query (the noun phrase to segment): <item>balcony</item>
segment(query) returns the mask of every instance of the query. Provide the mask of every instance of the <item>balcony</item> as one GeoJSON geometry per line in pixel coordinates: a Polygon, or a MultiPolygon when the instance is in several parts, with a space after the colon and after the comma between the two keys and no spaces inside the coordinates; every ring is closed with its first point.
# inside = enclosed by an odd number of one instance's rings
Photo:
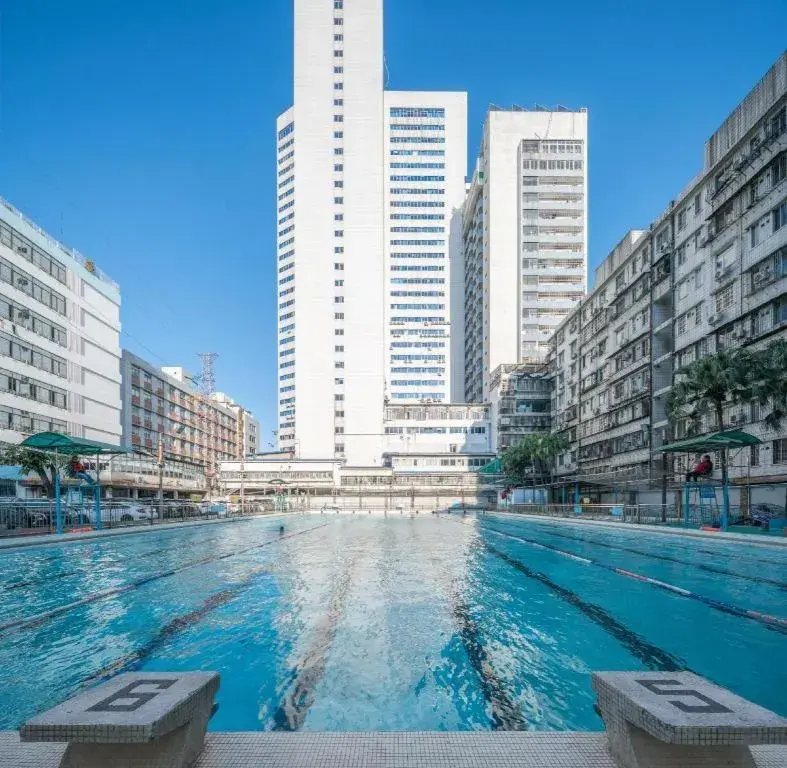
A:
{"type": "Polygon", "coordinates": [[[131,420],[132,425],[136,426],[140,426],[141,424],[141,419],[140,417],[136,415],[132,415],[131,420]]]}
{"type": "Polygon", "coordinates": [[[139,406],[141,401],[139,396],[136,395],[132,395],[131,401],[133,405],[139,406]]]}
{"type": "Polygon", "coordinates": [[[148,398],[143,401],[143,407],[147,410],[152,410],[152,400],[148,398]]]}

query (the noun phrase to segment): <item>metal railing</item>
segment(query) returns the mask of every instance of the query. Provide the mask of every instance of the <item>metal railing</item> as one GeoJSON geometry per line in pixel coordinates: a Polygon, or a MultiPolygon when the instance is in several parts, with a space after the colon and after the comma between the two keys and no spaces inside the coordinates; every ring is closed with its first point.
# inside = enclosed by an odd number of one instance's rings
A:
{"type": "MultiPolygon", "coordinates": [[[[155,499],[134,500],[107,500],[101,502],[100,517],[101,528],[106,529],[134,526],[150,526],[160,524],[245,516],[270,512],[263,505],[253,502],[244,504],[242,511],[239,505],[222,502],[203,502],[199,503],[167,500],[159,502],[155,499]]],[[[34,535],[54,533],[56,528],[56,514],[54,500],[0,500],[0,537],[34,535]]],[[[87,498],[84,503],[64,501],[60,504],[64,532],[95,530],[98,526],[93,501],[87,498]]]]}
{"type": "MultiPolygon", "coordinates": [[[[538,516],[607,521],[639,525],[682,527],[690,529],[699,529],[705,527],[719,528],[721,524],[721,511],[719,505],[690,505],[687,513],[673,504],[530,504],[505,506],[499,505],[497,511],[538,516]]],[[[733,525],[751,522],[750,515],[740,506],[734,505],[729,507],[729,524],[733,525]]]]}

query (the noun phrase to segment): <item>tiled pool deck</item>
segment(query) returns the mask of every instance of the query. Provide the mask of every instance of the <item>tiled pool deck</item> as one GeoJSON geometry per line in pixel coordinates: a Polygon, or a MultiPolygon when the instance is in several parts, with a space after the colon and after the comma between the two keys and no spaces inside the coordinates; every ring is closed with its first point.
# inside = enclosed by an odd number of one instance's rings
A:
{"type": "MultiPolygon", "coordinates": [[[[194,768],[363,768],[370,766],[385,768],[617,768],[606,748],[606,736],[602,733],[533,733],[511,732],[483,733],[251,733],[208,733],[205,749],[194,768]]],[[[0,768],[57,768],[67,745],[41,743],[21,744],[17,732],[0,732],[0,768]]],[[[787,747],[769,745],[750,748],[757,768],[785,768],[787,764],[787,747]]]]}

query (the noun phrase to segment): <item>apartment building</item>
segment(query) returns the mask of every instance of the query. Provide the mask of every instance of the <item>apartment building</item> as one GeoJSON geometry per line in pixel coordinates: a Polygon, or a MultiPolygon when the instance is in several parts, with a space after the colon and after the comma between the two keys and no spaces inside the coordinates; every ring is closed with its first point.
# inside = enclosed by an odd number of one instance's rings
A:
{"type": "Polygon", "coordinates": [[[492,108],[487,115],[477,162],[461,215],[465,285],[464,290],[464,394],[467,402],[489,402],[491,373],[501,365],[544,362],[552,334],[585,292],[587,283],[587,112],[559,108],[554,111],[492,108]]]}
{"type": "Polygon", "coordinates": [[[217,392],[212,395],[211,399],[227,407],[237,415],[237,434],[238,458],[253,455],[259,452],[260,446],[260,430],[259,421],[255,419],[252,413],[237,403],[225,393],[217,392]]]}
{"type": "MultiPolygon", "coordinates": [[[[774,338],[787,336],[787,58],[784,54],[706,143],[703,169],[645,231],[630,232],[597,269],[594,289],[560,326],[551,343],[551,361],[554,370],[553,427],[571,439],[571,449],[557,461],[562,474],[652,483],[662,472],[660,446],[686,434],[686,424],[669,424],[667,401],[679,369],[698,358],[724,348],[742,346],[761,347],[774,338]]],[[[728,426],[743,427],[764,442],[732,458],[731,476],[764,481],[783,479],[787,473],[787,427],[776,433],[766,430],[763,409],[754,403],[729,408],[724,420],[728,426]]],[[[707,433],[718,427],[710,418],[701,427],[707,433]]]]}
{"type": "Polygon", "coordinates": [[[157,454],[161,443],[165,458],[199,464],[205,467],[209,475],[217,468],[220,461],[239,458],[242,447],[242,426],[237,411],[202,395],[195,389],[192,378],[183,368],[173,367],[161,369],[128,351],[122,350],[122,403],[123,445],[136,451],[157,454]]]}
{"type": "Polygon", "coordinates": [[[466,160],[466,98],[464,94],[383,92],[383,0],[295,0],[294,69],[294,103],[277,120],[278,326],[279,448],[307,457],[344,459],[358,465],[380,465],[384,401],[410,402],[450,400],[451,373],[447,359],[451,337],[449,226],[452,208],[461,204],[466,160]]]}
{"type": "Polygon", "coordinates": [[[462,275],[458,243],[452,242],[450,222],[454,211],[461,207],[465,194],[467,111],[467,93],[387,91],[385,95],[385,193],[387,300],[386,307],[387,353],[386,366],[386,399],[394,404],[427,402],[447,403],[452,401],[452,371],[450,357],[454,330],[462,336],[463,329],[456,315],[458,308],[452,301],[452,286],[462,275]]]}
{"type": "Polygon", "coordinates": [[[17,443],[34,432],[53,431],[118,445],[121,436],[120,361],[120,288],[91,260],[58,242],[6,201],[0,200],[0,390],[0,442],[17,443]]]}
{"type": "Polygon", "coordinates": [[[551,423],[551,409],[552,379],[545,365],[521,364],[499,365],[493,372],[490,380],[491,448],[499,453],[521,441],[525,435],[535,432],[549,430],[551,423]]]}

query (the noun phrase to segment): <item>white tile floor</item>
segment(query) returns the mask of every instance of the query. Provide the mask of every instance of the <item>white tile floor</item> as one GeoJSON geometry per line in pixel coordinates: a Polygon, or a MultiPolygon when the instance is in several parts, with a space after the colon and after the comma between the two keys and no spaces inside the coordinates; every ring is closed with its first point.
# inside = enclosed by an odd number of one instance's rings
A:
{"type": "MultiPolygon", "coordinates": [[[[213,733],[208,735],[206,748],[194,768],[334,768],[498,768],[616,768],[605,748],[605,735],[600,733],[378,733],[245,733],[213,733]]],[[[65,746],[56,744],[21,744],[16,732],[0,732],[0,768],[57,768],[65,746]]],[[[787,764],[787,746],[761,746],[751,748],[758,768],[785,768],[787,764]]]]}

